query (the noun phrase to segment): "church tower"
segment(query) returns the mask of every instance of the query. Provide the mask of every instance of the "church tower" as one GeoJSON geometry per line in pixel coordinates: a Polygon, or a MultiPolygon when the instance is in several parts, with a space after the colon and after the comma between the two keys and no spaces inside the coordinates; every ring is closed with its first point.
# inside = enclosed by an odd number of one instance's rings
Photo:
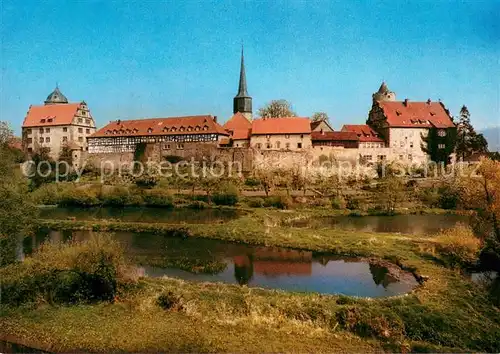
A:
{"type": "Polygon", "coordinates": [[[242,46],[241,59],[240,75],[239,82],[239,86],[237,95],[233,98],[233,112],[234,114],[238,112],[242,113],[248,120],[252,120],[252,98],[248,95],[247,88],[245,69],[244,62],[244,57],[243,48],[242,46]]]}
{"type": "Polygon", "coordinates": [[[382,82],[382,83],[378,91],[372,95],[373,101],[373,102],[380,101],[395,101],[396,99],[396,94],[388,89],[388,88],[385,82],[382,82]]]}

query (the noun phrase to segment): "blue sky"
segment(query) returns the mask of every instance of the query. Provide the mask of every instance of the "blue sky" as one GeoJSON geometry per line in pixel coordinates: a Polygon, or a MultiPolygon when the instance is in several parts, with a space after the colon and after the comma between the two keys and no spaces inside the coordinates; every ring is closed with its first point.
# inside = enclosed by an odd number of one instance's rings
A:
{"type": "Polygon", "coordinates": [[[244,41],[248,85],[255,111],[271,99],[288,99],[300,116],[308,116],[317,111],[327,111],[336,130],[346,123],[364,123],[371,105],[371,95],[384,79],[400,99],[420,100],[441,99],[456,116],[463,103],[469,107],[474,125],[478,128],[500,124],[500,0],[450,1],[245,1],[44,1],[25,1],[1,0],[1,66],[2,70],[0,119],[9,121],[17,133],[30,104],[41,104],[58,81],[61,91],[72,101],[86,100],[99,127],[114,119],[202,114],[216,114],[222,122],[232,115],[232,98],[237,93],[240,47],[244,41]]]}

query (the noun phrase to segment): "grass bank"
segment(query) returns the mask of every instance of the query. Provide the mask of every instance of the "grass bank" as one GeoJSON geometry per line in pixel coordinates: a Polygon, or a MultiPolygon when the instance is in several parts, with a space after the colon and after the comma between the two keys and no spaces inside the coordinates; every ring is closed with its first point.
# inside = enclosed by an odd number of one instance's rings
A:
{"type": "Polygon", "coordinates": [[[293,213],[259,211],[222,224],[200,225],[134,224],[121,222],[41,221],[44,227],[117,231],[150,232],[177,237],[205,237],[260,245],[289,247],[347,255],[383,258],[394,261],[429,278],[424,284],[406,296],[382,299],[361,299],[349,297],[285,292],[218,284],[200,284],[171,279],[142,279],[135,288],[125,292],[112,303],[67,306],[35,305],[16,307],[1,307],[0,325],[5,335],[14,336],[27,345],[35,342],[47,349],[58,351],[238,351],[250,352],[275,351],[348,352],[401,351],[477,351],[500,352],[500,311],[490,300],[486,290],[474,284],[458,270],[443,267],[429,239],[391,234],[367,233],[322,229],[304,229],[283,227],[283,218],[294,217],[293,213]],[[174,299],[175,305],[166,309],[157,305],[160,294],[174,299]]]}

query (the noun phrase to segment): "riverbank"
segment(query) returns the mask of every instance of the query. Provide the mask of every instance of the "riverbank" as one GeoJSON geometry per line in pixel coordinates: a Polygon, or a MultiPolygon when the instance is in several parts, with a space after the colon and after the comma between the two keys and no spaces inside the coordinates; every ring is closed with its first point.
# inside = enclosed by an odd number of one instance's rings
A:
{"type": "Polygon", "coordinates": [[[391,261],[428,280],[408,295],[391,298],[370,299],[268,290],[224,284],[195,283],[174,279],[141,279],[136,288],[122,292],[115,302],[92,305],[52,306],[45,304],[15,308],[1,307],[2,336],[19,339],[20,343],[50,351],[225,351],[261,352],[266,351],[358,352],[391,351],[476,351],[499,352],[500,312],[491,302],[485,289],[473,283],[459,271],[443,267],[429,238],[385,233],[370,233],[325,229],[294,228],[286,226],[286,220],[300,216],[300,212],[256,209],[252,212],[221,224],[146,224],[106,221],[40,220],[40,227],[71,230],[125,231],[163,235],[167,237],[208,238],[258,245],[286,247],[351,256],[372,257],[391,261]],[[157,299],[163,293],[179,300],[178,306],[165,310],[158,306],[157,299]]]}

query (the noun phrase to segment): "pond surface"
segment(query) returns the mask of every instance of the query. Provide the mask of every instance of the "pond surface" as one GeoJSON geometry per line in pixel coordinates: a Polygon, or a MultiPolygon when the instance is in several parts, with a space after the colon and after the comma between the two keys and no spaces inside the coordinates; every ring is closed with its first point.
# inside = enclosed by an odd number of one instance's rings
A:
{"type": "Polygon", "coordinates": [[[18,344],[6,341],[0,341],[0,353],[48,353],[43,351],[18,344]]]}
{"type": "MultiPolygon", "coordinates": [[[[166,237],[152,234],[139,234],[127,232],[118,232],[114,236],[125,245],[127,252],[137,264],[139,272],[144,276],[157,277],[166,276],[201,282],[220,282],[292,291],[315,292],[330,294],[340,294],[363,297],[380,297],[397,295],[409,292],[418,284],[413,275],[402,271],[394,265],[382,265],[372,261],[352,258],[342,258],[327,254],[317,254],[313,252],[275,247],[259,247],[207,239],[181,238],[166,237]]],[[[53,230],[24,240],[22,256],[28,254],[42,242],[48,240],[54,242],[72,240],[85,240],[91,236],[92,231],[60,231],[53,230]]]]}
{"type": "Polygon", "coordinates": [[[425,215],[406,215],[384,216],[364,216],[360,217],[354,216],[344,216],[316,217],[307,219],[290,221],[289,225],[295,227],[328,228],[359,231],[366,232],[389,233],[415,234],[426,235],[433,234],[443,229],[452,228],[458,223],[469,224],[469,217],[464,215],[442,214],[434,215],[430,213],[425,215]]]}
{"type": "Polygon", "coordinates": [[[127,207],[123,208],[115,207],[91,208],[65,207],[66,208],[52,207],[40,208],[40,218],[49,219],[64,219],[73,218],[77,220],[90,220],[113,219],[125,222],[164,223],[170,223],[174,224],[185,223],[215,223],[227,221],[237,218],[242,215],[242,211],[226,209],[202,209],[174,208],[170,209],[160,208],[143,208],[127,207]]]}

